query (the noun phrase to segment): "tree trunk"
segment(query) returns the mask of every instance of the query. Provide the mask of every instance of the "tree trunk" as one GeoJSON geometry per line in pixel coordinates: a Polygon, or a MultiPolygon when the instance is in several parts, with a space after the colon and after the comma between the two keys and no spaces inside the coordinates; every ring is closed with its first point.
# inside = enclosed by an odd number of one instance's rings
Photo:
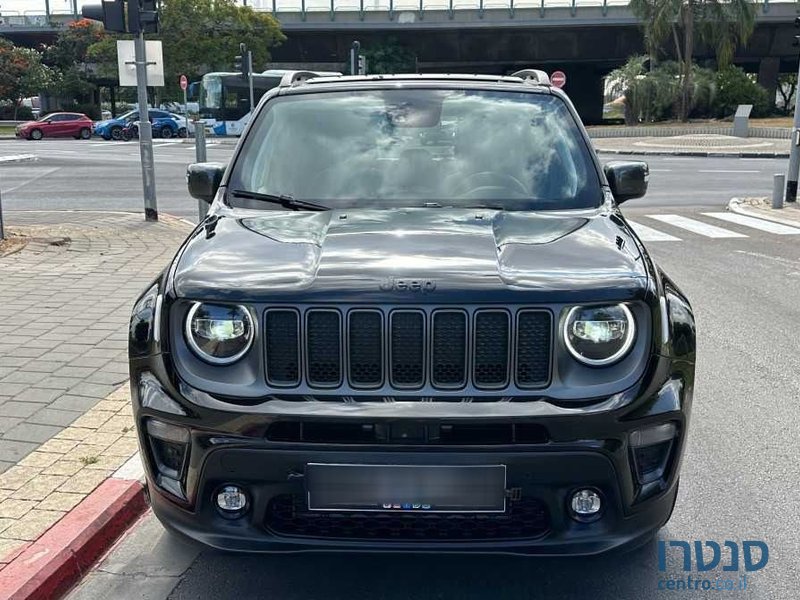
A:
{"type": "Polygon", "coordinates": [[[676,60],[679,64],[683,63],[682,53],[680,45],[680,41],[678,35],[677,29],[674,23],[672,25],[672,30],[674,45],[675,43],[676,60]]]}
{"type": "Polygon", "coordinates": [[[687,0],[683,7],[684,42],[683,65],[683,70],[680,117],[681,121],[688,121],[690,109],[692,80],[691,82],[692,69],[694,26],[693,0],[687,0]]]}

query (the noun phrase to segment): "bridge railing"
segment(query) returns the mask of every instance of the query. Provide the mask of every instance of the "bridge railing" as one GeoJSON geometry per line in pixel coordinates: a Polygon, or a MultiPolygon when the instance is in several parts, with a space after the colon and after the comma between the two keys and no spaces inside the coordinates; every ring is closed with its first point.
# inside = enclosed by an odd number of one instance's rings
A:
{"type": "MultiPolygon", "coordinates": [[[[569,8],[574,16],[581,7],[601,7],[604,14],[609,7],[627,7],[630,0],[244,0],[258,11],[272,12],[277,15],[284,13],[299,14],[329,12],[333,20],[335,13],[359,13],[363,17],[367,13],[383,12],[388,13],[389,19],[393,18],[394,13],[411,11],[421,13],[428,11],[448,11],[451,15],[457,11],[466,10],[476,10],[481,13],[485,10],[507,10],[512,18],[516,9],[538,9],[543,16],[548,8],[569,8]]],[[[756,0],[762,13],[767,13],[771,4],[793,3],[797,0],[756,0]]]]}
{"type": "Polygon", "coordinates": [[[0,13],[0,28],[6,29],[21,28],[48,28],[59,27],[75,18],[75,15],[70,11],[52,11],[48,14],[40,11],[24,11],[2,10],[0,13]]]}

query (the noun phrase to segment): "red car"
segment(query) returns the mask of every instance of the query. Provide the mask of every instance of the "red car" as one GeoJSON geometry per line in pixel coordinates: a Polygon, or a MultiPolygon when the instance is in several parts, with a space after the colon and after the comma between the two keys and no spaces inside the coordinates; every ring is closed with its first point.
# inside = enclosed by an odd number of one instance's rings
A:
{"type": "Polygon", "coordinates": [[[38,140],[44,137],[73,137],[77,139],[91,139],[93,120],[84,114],[67,112],[50,113],[36,121],[31,121],[20,124],[16,129],[16,136],[33,140],[38,140]]]}

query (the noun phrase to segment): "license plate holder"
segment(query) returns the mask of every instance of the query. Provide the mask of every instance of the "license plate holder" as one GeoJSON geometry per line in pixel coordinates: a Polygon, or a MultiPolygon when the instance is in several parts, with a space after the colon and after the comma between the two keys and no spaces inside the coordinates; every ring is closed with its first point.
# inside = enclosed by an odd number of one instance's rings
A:
{"type": "Polygon", "coordinates": [[[506,511],[506,466],[501,464],[491,465],[391,465],[307,463],[305,478],[308,507],[310,511],[434,512],[459,513],[501,513],[506,511]]]}

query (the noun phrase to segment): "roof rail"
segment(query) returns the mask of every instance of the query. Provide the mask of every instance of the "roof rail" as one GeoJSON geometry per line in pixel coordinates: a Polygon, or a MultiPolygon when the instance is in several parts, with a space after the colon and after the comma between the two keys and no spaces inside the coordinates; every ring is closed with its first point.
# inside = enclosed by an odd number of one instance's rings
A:
{"type": "Polygon", "coordinates": [[[310,79],[318,77],[338,77],[342,75],[340,73],[307,71],[303,70],[292,70],[286,72],[282,77],[278,87],[291,87],[295,85],[303,83],[310,79]]]}
{"type": "Polygon", "coordinates": [[[526,81],[530,81],[542,85],[551,85],[550,79],[547,73],[541,70],[535,69],[524,69],[512,73],[511,77],[518,77],[526,81]]]}

